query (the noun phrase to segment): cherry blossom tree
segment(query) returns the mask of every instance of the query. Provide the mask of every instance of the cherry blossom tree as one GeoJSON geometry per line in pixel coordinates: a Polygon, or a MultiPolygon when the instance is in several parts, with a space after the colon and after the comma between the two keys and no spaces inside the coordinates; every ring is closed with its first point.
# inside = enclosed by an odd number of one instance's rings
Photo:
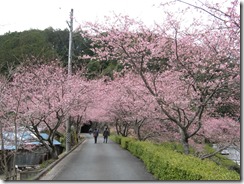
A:
{"type": "MultiPolygon", "coordinates": [[[[215,19],[208,23],[209,28],[201,24],[195,20],[188,30],[183,26],[170,13],[166,21],[163,25],[157,25],[151,29],[148,28],[141,23],[127,17],[116,17],[113,21],[109,20],[110,25],[103,25],[87,23],[88,32],[87,36],[93,40],[93,46],[98,45],[94,50],[95,55],[89,58],[92,60],[97,59],[101,61],[108,60],[115,60],[121,62],[124,66],[124,71],[132,71],[139,76],[150,93],[154,98],[159,106],[163,119],[165,117],[178,127],[180,138],[186,154],[189,154],[189,139],[197,134],[202,127],[202,118],[204,114],[208,114],[211,110],[215,108],[214,103],[225,96],[232,98],[229,90],[235,82],[239,83],[240,59],[239,55],[240,51],[240,41],[238,25],[229,23],[222,30],[223,20],[215,19]]],[[[230,20],[235,19],[234,22],[238,23],[239,14],[233,13],[235,16],[230,16],[230,20]]],[[[226,13],[236,12],[236,6],[232,6],[226,13]]],[[[235,92],[239,91],[237,84],[235,92]]]]}
{"type": "Polygon", "coordinates": [[[12,70],[10,67],[9,70],[8,75],[1,75],[0,78],[0,128],[1,150],[1,163],[4,168],[4,173],[6,180],[15,179],[17,176],[17,174],[14,168],[15,168],[15,162],[17,151],[17,149],[19,146],[17,138],[18,119],[19,115],[20,103],[22,97],[21,93],[14,91],[11,93],[10,88],[10,82],[13,76],[18,70],[19,69],[12,70]],[[11,128],[11,131],[14,132],[14,137],[13,135],[11,145],[14,145],[16,149],[12,151],[8,152],[4,149],[10,145],[7,145],[6,141],[5,130],[11,128]],[[12,94],[10,95],[14,94],[13,103],[16,105],[11,109],[9,109],[9,104],[7,100],[8,99],[10,94],[12,94]],[[9,165],[9,159],[13,157],[13,165],[9,165]]]}
{"type": "Polygon", "coordinates": [[[15,74],[11,83],[11,93],[9,93],[8,103],[10,109],[16,106],[13,99],[16,96],[15,93],[21,94],[20,105],[20,115],[18,119],[19,125],[26,127],[31,131],[48,150],[53,158],[57,158],[56,148],[52,143],[58,129],[61,128],[64,122],[67,118],[70,115],[74,116],[82,114],[87,105],[86,96],[88,83],[81,78],[80,76],[76,75],[68,77],[64,70],[60,67],[49,65],[42,65],[40,66],[34,66],[23,68],[20,72],[15,74]],[[48,131],[49,136],[46,140],[39,134],[43,130],[48,131]]]}
{"type": "Polygon", "coordinates": [[[10,168],[8,166],[8,158],[7,160],[8,155],[5,149],[4,133],[3,131],[5,128],[9,126],[9,118],[8,114],[7,114],[5,109],[7,105],[4,101],[4,97],[7,89],[8,80],[3,76],[1,76],[0,83],[0,130],[1,148],[1,164],[4,168],[4,172],[5,178],[7,181],[11,175],[11,172],[9,172],[10,168]]]}
{"type": "Polygon", "coordinates": [[[110,93],[110,99],[112,95],[114,101],[110,104],[110,108],[108,110],[108,114],[114,119],[116,127],[117,132],[122,135],[127,136],[129,132],[135,134],[139,140],[145,140],[159,135],[163,130],[160,126],[156,126],[158,112],[157,110],[157,106],[156,102],[148,92],[143,83],[138,76],[133,73],[128,73],[124,76],[121,76],[114,79],[110,84],[111,88],[110,93]],[[154,128],[148,125],[153,123],[154,121],[154,128]],[[146,126],[148,131],[144,131],[146,126]]]}

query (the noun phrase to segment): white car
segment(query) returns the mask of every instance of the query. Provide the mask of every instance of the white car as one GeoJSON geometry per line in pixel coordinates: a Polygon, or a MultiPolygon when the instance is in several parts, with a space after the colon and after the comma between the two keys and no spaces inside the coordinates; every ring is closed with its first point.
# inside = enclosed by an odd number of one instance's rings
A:
{"type": "Polygon", "coordinates": [[[222,150],[221,153],[223,155],[229,155],[230,154],[228,150],[222,150]]]}

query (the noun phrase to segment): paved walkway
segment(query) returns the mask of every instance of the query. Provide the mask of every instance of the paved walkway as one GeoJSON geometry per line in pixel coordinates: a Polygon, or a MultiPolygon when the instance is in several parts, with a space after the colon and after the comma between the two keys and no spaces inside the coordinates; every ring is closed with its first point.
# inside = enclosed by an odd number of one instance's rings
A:
{"type": "Polygon", "coordinates": [[[126,150],[122,149],[119,145],[109,140],[107,144],[103,143],[103,139],[100,134],[100,136],[98,139],[98,143],[94,145],[94,141],[92,135],[86,134],[86,141],[78,147],[54,167],[44,176],[39,180],[62,180],[69,181],[67,180],[92,181],[105,181],[109,180],[116,181],[121,180],[125,181],[138,180],[150,181],[155,180],[151,174],[147,172],[144,165],[142,161],[132,155],[126,150]]]}

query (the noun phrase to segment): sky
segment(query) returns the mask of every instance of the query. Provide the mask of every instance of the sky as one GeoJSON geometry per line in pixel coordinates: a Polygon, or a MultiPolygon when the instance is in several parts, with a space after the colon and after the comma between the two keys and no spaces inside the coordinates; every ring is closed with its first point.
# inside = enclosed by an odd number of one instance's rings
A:
{"type": "Polygon", "coordinates": [[[142,20],[148,25],[152,25],[156,21],[160,21],[160,17],[162,16],[162,10],[158,6],[162,0],[37,0],[9,0],[1,2],[0,11],[0,35],[1,35],[7,32],[22,31],[32,29],[40,29],[42,30],[52,26],[55,29],[63,29],[68,28],[67,20],[68,22],[71,9],[73,9],[74,13],[74,29],[80,25],[80,23],[88,21],[94,21],[98,20],[103,19],[104,16],[110,16],[114,14],[112,13],[118,14],[129,15],[130,17],[142,20]]]}
{"type": "MultiPolygon", "coordinates": [[[[2,0],[0,8],[0,36],[7,32],[22,31],[32,29],[38,29],[43,30],[49,27],[56,29],[64,29],[69,28],[68,23],[71,9],[74,9],[74,30],[79,27],[80,24],[87,21],[95,21],[104,20],[104,16],[111,16],[115,13],[116,14],[128,15],[132,18],[143,21],[148,26],[154,25],[154,22],[161,23],[163,22],[163,16],[164,16],[162,7],[158,7],[160,3],[164,3],[172,0],[8,0],[4,1],[2,0]]],[[[173,6],[173,9],[181,8],[185,5],[183,3],[179,3],[179,7],[173,6]]],[[[207,1],[220,2],[222,3],[229,0],[209,0],[207,1]]],[[[191,15],[188,19],[195,17],[196,15],[191,15]]],[[[192,0],[184,0],[192,3],[192,0]]]]}

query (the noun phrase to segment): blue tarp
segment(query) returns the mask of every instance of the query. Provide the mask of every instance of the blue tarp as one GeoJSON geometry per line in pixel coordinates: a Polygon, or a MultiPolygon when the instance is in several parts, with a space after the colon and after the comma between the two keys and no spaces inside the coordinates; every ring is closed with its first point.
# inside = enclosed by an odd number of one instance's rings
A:
{"type": "MultiPolygon", "coordinates": [[[[48,137],[48,134],[44,133],[40,133],[41,136],[45,139],[49,138],[48,137]]],[[[53,142],[54,145],[60,145],[62,144],[58,141],[54,139],[53,142]]]]}

